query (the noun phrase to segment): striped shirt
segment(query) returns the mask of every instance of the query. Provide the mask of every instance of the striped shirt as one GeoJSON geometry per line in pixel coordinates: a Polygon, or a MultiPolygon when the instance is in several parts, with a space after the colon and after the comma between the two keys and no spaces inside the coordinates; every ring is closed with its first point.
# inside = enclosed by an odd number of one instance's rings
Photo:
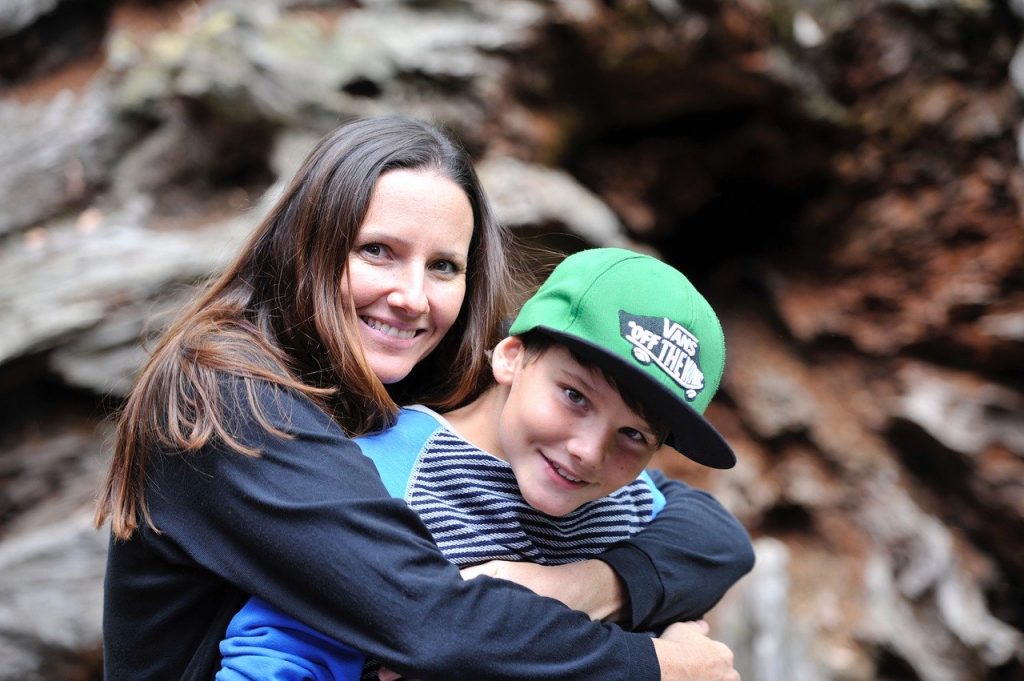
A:
{"type": "Polygon", "coordinates": [[[473,446],[454,431],[444,418],[424,407],[402,408],[397,424],[389,430],[357,439],[363,453],[373,460],[391,494],[404,498],[423,520],[444,555],[455,564],[465,566],[496,559],[555,565],[586,559],[644,529],[665,501],[646,474],[612,494],[585,504],[565,516],[555,517],[533,509],[522,497],[510,464],[473,446]]]}

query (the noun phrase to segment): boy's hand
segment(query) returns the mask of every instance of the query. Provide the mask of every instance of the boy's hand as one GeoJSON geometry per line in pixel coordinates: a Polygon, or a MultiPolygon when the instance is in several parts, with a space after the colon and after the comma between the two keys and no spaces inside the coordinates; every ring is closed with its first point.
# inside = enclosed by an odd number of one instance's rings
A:
{"type": "Polygon", "coordinates": [[[616,621],[624,607],[625,591],[617,575],[608,564],[596,559],[591,559],[558,566],[544,566],[526,562],[515,562],[496,560],[461,569],[462,578],[467,580],[482,575],[508,580],[525,587],[540,595],[556,599],[571,608],[585,613],[595,620],[616,621]]]}
{"type": "Polygon", "coordinates": [[[734,659],[732,651],[723,643],[713,640],[708,636],[709,628],[706,622],[702,620],[694,622],[684,622],[671,624],[654,642],[662,674],[662,681],[740,681],[740,676],[733,666],[734,659]]]}

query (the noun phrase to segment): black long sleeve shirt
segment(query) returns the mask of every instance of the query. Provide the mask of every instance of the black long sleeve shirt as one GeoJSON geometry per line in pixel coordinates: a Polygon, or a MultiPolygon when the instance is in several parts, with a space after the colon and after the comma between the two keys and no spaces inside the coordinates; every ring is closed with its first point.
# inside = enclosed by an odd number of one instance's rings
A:
{"type": "MultiPolygon", "coordinates": [[[[260,450],[259,457],[245,456],[214,442],[195,454],[155,453],[150,462],[145,493],[157,532],[145,525],[128,541],[111,541],[106,575],[103,630],[105,679],[209,679],[219,658],[217,648],[228,619],[252,593],[306,624],[422,679],[597,680],[658,679],[660,674],[650,637],[600,623],[516,585],[498,580],[462,580],[457,569],[445,560],[416,514],[386,491],[372,463],[327,415],[306,399],[285,391],[266,391],[263,405],[272,424],[290,435],[286,439],[266,432],[251,416],[236,415],[235,436],[260,450]]],[[[623,579],[630,599],[630,626],[641,628],[702,615],[753,563],[749,536],[711,496],[671,481],[664,487],[669,504],[644,532],[601,555],[623,579]]]]}

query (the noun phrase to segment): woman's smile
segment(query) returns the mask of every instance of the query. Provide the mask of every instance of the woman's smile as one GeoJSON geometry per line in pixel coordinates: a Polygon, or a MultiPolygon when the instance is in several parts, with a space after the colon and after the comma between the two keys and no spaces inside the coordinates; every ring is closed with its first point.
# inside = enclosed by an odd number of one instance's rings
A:
{"type": "Polygon", "coordinates": [[[423,329],[411,328],[401,328],[390,323],[371,317],[364,316],[359,319],[365,324],[374,330],[386,336],[400,340],[410,340],[416,337],[418,333],[423,333],[423,329]]]}

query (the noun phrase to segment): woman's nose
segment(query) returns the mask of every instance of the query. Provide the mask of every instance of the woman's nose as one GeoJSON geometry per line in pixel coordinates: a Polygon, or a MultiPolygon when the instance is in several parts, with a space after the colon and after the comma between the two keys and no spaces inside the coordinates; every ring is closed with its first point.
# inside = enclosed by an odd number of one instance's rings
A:
{"type": "Polygon", "coordinates": [[[387,297],[388,304],[414,315],[425,314],[429,309],[429,302],[422,275],[410,272],[402,272],[396,279],[392,289],[387,297]]]}

